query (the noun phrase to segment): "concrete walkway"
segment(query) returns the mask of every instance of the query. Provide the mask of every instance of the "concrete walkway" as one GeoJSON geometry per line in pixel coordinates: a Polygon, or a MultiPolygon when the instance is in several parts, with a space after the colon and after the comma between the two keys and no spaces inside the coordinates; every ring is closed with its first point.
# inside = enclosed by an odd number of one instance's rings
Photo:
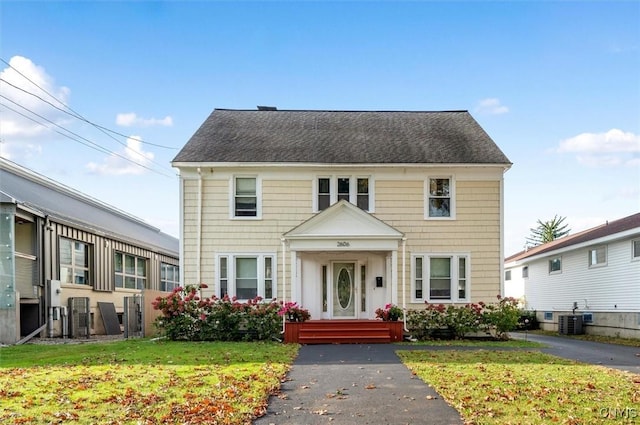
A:
{"type": "Polygon", "coordinates": [[[270,397],[267,415],[255,420],[254,425],[303,425],[334,424],[338,425],[389,424],[399,425],[406,424],[464,424],[459,413],[445,402],[432,388],[416,377],[402,364],[395,351],[404,347],[394,344],[341,344],[337,345],[302,345],[286,381],[281,386],[281,396],[270,397]]]}

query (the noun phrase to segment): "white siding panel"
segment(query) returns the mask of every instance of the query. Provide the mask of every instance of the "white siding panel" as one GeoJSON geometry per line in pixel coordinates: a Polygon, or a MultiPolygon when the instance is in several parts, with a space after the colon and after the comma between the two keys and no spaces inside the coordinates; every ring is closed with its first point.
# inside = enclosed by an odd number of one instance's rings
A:
{"type": "Polygon", "coordinates": [[[640,311],[640,262],[631,260],[631,240],[625,240],[608,244],[607,262],[606,266],[589,268],[588,263],[588,247],[562,254],[562,273],[553,275],[548,274],[548,258],[541,259],[529,265],[529,280],[526,287],[526,295],[529,308],[540,311],[571,310],[574,302],[578,303],[579,311],[640,311]]]}

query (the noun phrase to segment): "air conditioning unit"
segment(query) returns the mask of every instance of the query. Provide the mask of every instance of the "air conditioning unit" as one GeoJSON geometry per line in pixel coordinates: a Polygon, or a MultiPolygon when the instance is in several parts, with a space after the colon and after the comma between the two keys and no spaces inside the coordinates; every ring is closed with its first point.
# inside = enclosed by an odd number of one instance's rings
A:
{"type": "Polygon", "coordinates": [[[90,338],[90,316],[89,297],[71,297],[68,299],[69,317],[69,334],[71,338],[90,338]]]}
{"type": "Polygon", "coordinates": [[[583,315],[560,315],[558,325],[559,323],[559,333],[567,335],[578,335],[584,333],[583,319],[583,315]]]}

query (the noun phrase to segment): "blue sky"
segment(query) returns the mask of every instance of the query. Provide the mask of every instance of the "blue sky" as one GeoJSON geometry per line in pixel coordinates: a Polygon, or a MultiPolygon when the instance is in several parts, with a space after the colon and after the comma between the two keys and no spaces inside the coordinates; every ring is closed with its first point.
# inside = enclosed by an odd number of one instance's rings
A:
{"type": "Polygon", "coordinates": [[[0,112],[0,152],[2,156],[128,212],[178,237],[178,180],[169,163],[214,108],[254,109],[258,105],[272,105],[282,109],[382,110],[469,110],[515,165],[505,174],[505,255],[519,252],[536,221],[564,215],[573,232],[640,212],[640,2],[482,2],[361,2],[172,2],[4,1],[0,3],[0,112]],[[30,92],[60,107],[59,99],[91,123],[116,132],[105,131],[50,106],[30,92]],[[55,96],[55,101],[28,80],[55,96]]]}

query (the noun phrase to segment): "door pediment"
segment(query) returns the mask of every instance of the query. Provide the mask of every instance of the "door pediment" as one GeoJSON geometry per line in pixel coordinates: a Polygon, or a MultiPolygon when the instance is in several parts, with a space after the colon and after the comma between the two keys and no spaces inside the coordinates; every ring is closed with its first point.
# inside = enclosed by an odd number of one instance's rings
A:
{"type": "Polygon", "coordinates": [[[398,241],[402,239],[404,234],[386,223],[346,201],[342,200],[323,211],[313,216],[283,235],[284,239],[289,241],[334,240],[375,240],[398,241]]]}

